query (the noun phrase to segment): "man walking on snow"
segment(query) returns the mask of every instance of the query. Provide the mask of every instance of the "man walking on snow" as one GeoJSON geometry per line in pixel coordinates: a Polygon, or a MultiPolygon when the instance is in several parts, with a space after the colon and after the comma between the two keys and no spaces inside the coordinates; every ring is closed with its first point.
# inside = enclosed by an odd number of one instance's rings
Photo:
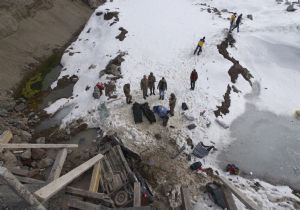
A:
{"type": "Polygon", "coordinates": [[[197,81],[198,77],[198,75],[195,69],[194,69],[191,74],[190,77],[191,86],[191,90],[194,90],[195,86],[195,82],[197,81]]]}
{"type": "Polygon", "coordinates": [[[176,103],[176,97],[174,93],[171,93],[169,100],[170,114],[172,116],[174,116],[174,111],[176,103]]]}
{"type": "Polygon", "coordinates": [[[231,31],[236,18],[236,13],[235,13],[231,15],[230,20],[230,26],[229,31],[231,31]]]}
{"type": "Polygon", "coordinates": [[[157,89],[159,89],[159,96],[160,94],[159,100],[164,100],[164,93],[167,89],[167,83],[164,77],[161,77],[163,78],[159,81],[157,89]]]}
{"type": "Polygon", "coordinates": [[[236,22],[235,26],[230,30],[232,31],[236,28],[237,28],[237,32],[239,32],[239,26],[241,22],[242,18],[242,14],[240,14],[237,19],[236,22]]]}
{"type": "Polygon", "coordinates": [[[152,72],[151,72],[149,76],[148,77],[148,84],[150,91],[150,95],[153,95],[151,94],[155,95],[155,85],[156,79],[152,72]]]}
{"type": "Polygon", "coordinates": [[[145,74],[144,76],[140,83],[141,90],[143,91],[143,97],[145,100],[147,96],[148,97],[147,93],[148,87],[148,80],[145,74]]]}
{"type": "Polygon", "coordinates": [[[132,103],[132,97],[130,93],[130,84],[128,83],[124,85],[123,88],[124,93],[126,97],[126,103],[128,104],[132,103]]]}
{"type": "Polygon", "coordinates": [[[204,45],[205,41],[205,37],[201,38],[203,39],[200,39],[194,52],[194,55],[197,53],[198,57],[202,51],[202,49],[204,45]],[[198,53],[196,52],[198,51],[198,53]]]}

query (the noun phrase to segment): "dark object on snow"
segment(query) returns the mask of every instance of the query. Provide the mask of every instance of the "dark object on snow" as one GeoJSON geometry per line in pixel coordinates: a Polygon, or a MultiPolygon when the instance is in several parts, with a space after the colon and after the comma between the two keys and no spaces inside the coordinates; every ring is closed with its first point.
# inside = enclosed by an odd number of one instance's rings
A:
{"type": "Polygon", "coordinates": [[[166,128],[169,118],[168,114],[169,110],[166,107],[162,106],[154,106],[153,109],[154,113],[158,114],[159,116],[163,121],[163,126],[165,126],[166,128]]]}
{"type": "Polygon", "coordinates": [[[190,169],[194,171],[195,170],[201,169],[202,165],[203,164],[199,161],[197,162],[196,162],[190,165],[190,169]]]}
{"type": "Polygon", "coordinates": [[[156,119],[154,113],[150,108],[148,104],[149,103],[145,103],[141,105],[141,106],[143,113],[147,119],[148,119],[150,123],[152,123],[156,122],[156,119]]]}
{"type": "Polygon", "coordinates": [[[138,103],[134,103],[132,107],[134,118],[135,124],[142,123],[143,121],[142,117],[143,111],[140,104],[138,103]]]}
{"type": "Polygon", "coordinates": [[[163,126],[166,127],[169,119],[169,117],[167,116],[161,119],[163,119],[163,126]]]}
{"type": "Polygon", "coordinates": [[[222,190],[221,185],[215,182],[211,183],[209,183],[206,185],[206,189],[208,193],[210,198],[219,206],[224,209],[227,208],[225,200],[225,196],[222,190]]]}
{"type": "Polygon", "coordinates": [[[288,6],[286,10],[289,12],[293,12],[297,9],[295,9],[293,4],[292,4],[288,6]]]}
{"type": "Polygon", "coordinates": [[[195,124],[191,124],[186,127],[190,130],[191,130],[197,127],[196,126],[195,124]]]}
{"type": "Polygon", "coordinates": [[[226,167],[226,171],[230,173],[232,175],[238,175],[240,172],[239,168],[234,164],[228,164],[226,167]]]}
{"type": "Polygon", "coordinates": [[[202,158],[208,155],[210,151],[210,150],[214,148],[214,146],[208,146],[204,145],[201,141],[195,148],[192,153],[194,155],[199,158],[202,158]]]}
{"type": "Polygon", "coordinates": [[[184,101],[182,104],[182,110],[184,110],[184,111],[188,110],[188,107],[186,103],[184,101]]]}

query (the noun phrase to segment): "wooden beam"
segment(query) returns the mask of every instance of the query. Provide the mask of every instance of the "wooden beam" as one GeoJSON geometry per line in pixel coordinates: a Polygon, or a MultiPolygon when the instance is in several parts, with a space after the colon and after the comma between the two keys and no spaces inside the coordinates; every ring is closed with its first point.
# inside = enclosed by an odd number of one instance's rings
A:
{"type": "Polygon", "coordinates": [[[40,171],[37,169],[30,170],[18,168],[12,168],[11,171],[13,174],[27,177],[32,177],[38,174],[39,174],[40,171]]]}
{"type": "Polygon", "coordinates": [[[190,194],[187,187],[181,187],[181,191],[182,203],[183,210],[193,210],[191,202],[190,198],[191,200],[190,194]]]}
{"type": "Polygon", "coordinates": [[[4,167],[0,167],[0,176],[5,183],[15,192],[29,204],[33,209],[42,210],[46,210],[46,209],[28,190],[25,186],[21,184],[17,178],[9,171],[5,168],[4,167]]]}
{"type": "Polygon", "coordinates": [[[226,187],[228,187],[237,198],[248,208],[252,210],[259,210],[262,208],[260,208],[251,200],[247,197],[231,183],[225,178],[219,176],[220,179],[226,187]]]}
{"type": "Polygon", "coordinates": [[[230,190],[224,185],[222,185],[222,189],[224,193],[225,198],[225,202],[228,210],[238,210],[234,200],[233,197],[233,196],[230,190]]]}
{"type": "Polygon", "coordinates": [[[140,182],[134,182],[134,197],[133,206],[136,207],[140,207],[141,205],[141,187],[140,182]]]}
{"type": "Polygon", "coordinates": [[[66,174],[51,182],[34,193],[40,200],[45,201],[52,197],[54,195],[63,188],[70,183],[76,178],[89,169],[97,162],[102,158],[103,158],[103,154],[99,154],[72,170],[66,174]]]}
{"type": "Polygon", "coordinates": [[[90,192],[98,192],[100,180],[100,169],[101,169],[100,165],[100,161],[99,161],[94,165],[91,179],[89,189],[90,192]]]}
{"type": "Polygon", "coordinates": [[[98,205],[91,203],[82,201],[75,198],[73,198],[70,196],[68,200],[68,207],[69,207],[81,210],[109,210],[111,209],[102,205],[98,205]]]}
{"type": "Polygon", "coordinates": [[[60,177],[61,172],[65,161],[67,156],[67,150],[66,148],[62,148],[57,154],[56,159],[53,165],[50,173],[48,177],[48,182],[50,182],[60,177]]]}
{"type": "Polygon", "coordinates": [[[0,144],[0,149],[21,149],[38,148],[50,149],[67,148],[77,148],[78,146],[78,144],[0,144]]]}
{"type": "MultiPolygon", "coordinates": [[[[6,130],[8,131],[4,131],[0,137],[0,144],[5,144],[9,143],[9,142],[12,138],[13,136],[11,132],[12,131],[6,130]]],[[[0,148],[0,152],[1,152],[4,150],[0,148]]]]}
{"type": "Polygon", "coordinates": [[[31,178],[20,176],[14,176],[21,182],[27,184],[46,184],[46,182],[44,181],[31,178]]]}

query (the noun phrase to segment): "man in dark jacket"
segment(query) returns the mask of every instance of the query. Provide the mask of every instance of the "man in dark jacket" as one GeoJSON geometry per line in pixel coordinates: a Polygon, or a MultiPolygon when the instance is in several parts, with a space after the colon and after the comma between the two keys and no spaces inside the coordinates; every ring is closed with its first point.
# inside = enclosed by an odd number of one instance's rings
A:
{"type": "Polygon", "coordinates": [[[145,74],[144,76],[140,83],[141,90],[143,91],[143,97],[145,100],[147,96],[148,97],[147,93],[148,89],[148,80],[145,74]]]}
{"type": "Polygon", "coordinates": [[[242,18],[242,14],[240,14],[237,19],[236,22],[235,26],[230,30],[232,31],[236,28],[237,28],[237,32],[239,32],[239,26],[241,22],[242,18]]]}
{"type": "Polygon", "coordinates": [[[174,116],[174,111],[176,103],[176,97],[174,93],[171,93],[169,100],[170,114],[172,116],[174,116]]]}
{"type": "Polygon", "coordinates": [[[155,95],[155,85],[156,79],[152,72],[151,72],[149,76],[148,77],[148,84],[150,91],[150,95],[153,95],[151,94],[155,95]]]}
{"type": "Polygon", "coordinates": [[[167,89],[167,83],[164,77],[161,77],[163,78],[159,81],[157,89],[159,89],[159,96],[160,94],[159,100],[164,100],[164,93],[167,89]]]}
{"type": "Polygon", "coordinates": [[[132,97],[130,93],[130,84],[128,83],[124,85],[123,88],[124,93],[126,97],[126,103],[128,104],[132,103],[132,97]]]}
{"type": "Polygon", "coordinates": [[[197,81],[198,77],[198,75],[195,69],[191,72],[190,78],[191,86],[191,90],[194,90],[195,86],[195,82],[197,81]]]}

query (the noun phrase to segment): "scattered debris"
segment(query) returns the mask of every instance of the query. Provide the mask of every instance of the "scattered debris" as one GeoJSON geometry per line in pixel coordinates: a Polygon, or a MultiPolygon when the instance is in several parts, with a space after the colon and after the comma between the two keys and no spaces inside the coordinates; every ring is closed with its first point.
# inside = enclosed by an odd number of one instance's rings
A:
{"type": "Polygon", "coordinates": [[[118,40],[123,41],[126,37],[126,33],[127,35],[128,31],[122,27],[120,27],[119,30],[121,31],[119,35],[115,37],[117,38],[115,39],[120,39],[118,40]]]}
{"type": "Polygon", "coordinates": [[[217,118],[215,120],[218,124],[219,125],[225,129],[228,129],[229,127],[229,125],[228,125],[224,122],[217,118]]]}
{"type": "Polygon", "coordinates": [[[190,130],[191,130],[196,128],[197,126],[195,124],[191,124],[186,127],[190,130]]]}
{"type": "Polygon", "coordinates": [[[195,156],[199,158],[202,158],[208,155],[212,148],[213,149],[216,147],[212,146],[208,146],[204,145],[201,141],[199,144],[197,144],[192,153],[195,156]]]}

